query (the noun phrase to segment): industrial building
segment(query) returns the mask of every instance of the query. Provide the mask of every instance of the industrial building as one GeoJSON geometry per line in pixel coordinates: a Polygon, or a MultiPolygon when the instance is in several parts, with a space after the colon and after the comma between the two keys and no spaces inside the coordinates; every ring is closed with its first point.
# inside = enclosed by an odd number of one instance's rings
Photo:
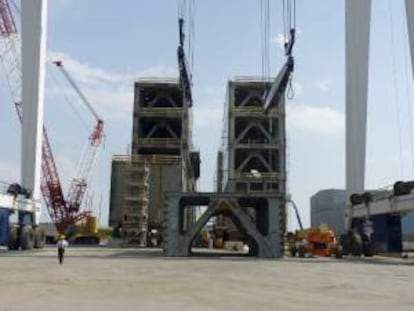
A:
{"type": "Polygon", "coordinates": [[[334,189],[329,189],[325,190],[320,190],[310,198],[311,227],[316,227],[322,224],[326,224],[338,234],[341,234],[345,232],[345,214],[346,194],[346,190],[334,189]]]}
{"type": "MultiPolygon", "coordinates": [[[[125,222],[132,217],[144,218],[147,222],[140,227],[144,229],[161,231],[164,218],[164,195],[168,192],[196,191],[197,180],[200,174],[199,169],[200,164],[199,153],[192,150],[191,135],[191,123],[192,113],[191,106],[184,105],[183,96],[177,79],[141,79],[135,83],[132,144],[132,151],[130,155],[114,155],[112,162],[111,194],[110,209],[110,225],[121,227],[126,235],[126,229],[132,225],[125,222]],[[140,182],[141,174],[136,174],[145,167],[148,172],[144,182],[140,182]],[[140,191],[135,191],[133,186],[141,185],[140,191]],[[135,211],[136,215],[130,215],[131,211],[135,211]]],[[[185,222],[191,224],[194,220],[194,214],[189,210],[185,216],[185,222]]],[[[142,239],[140,245],[144,245],[142,239]]]]}

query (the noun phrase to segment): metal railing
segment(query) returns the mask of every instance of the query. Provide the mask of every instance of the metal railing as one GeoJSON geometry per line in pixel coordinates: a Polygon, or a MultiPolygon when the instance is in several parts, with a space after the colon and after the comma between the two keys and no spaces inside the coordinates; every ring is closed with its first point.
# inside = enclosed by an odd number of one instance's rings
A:
{"type": "Polygon", "coordinates": [[[239,145],[246,145],[253,146],[257,145],[263,147],[263,145],[266,147],[272,147],[270,148],[280,147],[277,145],[280,145],[281,141],[281,139],[277,138],[272,139],[269,143],[269,140],[266,138],[262,138],[264,139],[246,139],[236,140],[236,144],[239,145]]]}
{"type": "Polygon", "coordinates": [[[165,155],[114,155],[113,157],[113,161],[129,162],[143,164],[143,163],[156,164],[163,164],[168,165],[179,164],[181,160],[181,156],[165,155]]]}
{"type": "Polygon", "coordinates": [[[232,111],[237,112],[253,112],[264,113],[264,109],[263,107],[255,106],[233,106],[232,111]]]}
{"type": "Polygon", "coordinates": [[[247,172],[245,173],[243,173],[235,174],[235,178],[253,179],[259,179],[257,180],[266,179],[273,179],[271,178],[278,179],[285,178],[285,174],[284,173],[276,172],[260,172],[259,175],[261,176],[254,175],[253,173],[247,172]]]}
{"type": "Polygon", "coordinates": [[[170,114],[178,114],[182,113],[182,107],[138,107],[134,112],[136,115],[141,113],[152,114],[163,114],[161,115],[170,114]]]}
{"type": "Polygon", "coordinates": [[[178,85],[179,83],[179,79],[175,77],[161,77],[163,78],[157,77],[141,77],[137,79],[136,78],[135,83],[142,84],[150,85],[153,84],[157,85],[161,83],[168,84],[178,85]]]}
{"type": "Polygon", "coordinates": [[[179,145],[181,142],[181,140],[176,138],[136,138],[138,139],[134,139],[134,144],[138,146],[141,145],[179,145]]]}
{"type": "Polygon", "coordinates": [[[255,76],[250,76],[238,75],[240,76],[235,76],[232,81],[233,82],[242,82],[251,84],[258,83],[271,83],[274,81],[275,77],[271,77],[255,76]]]}

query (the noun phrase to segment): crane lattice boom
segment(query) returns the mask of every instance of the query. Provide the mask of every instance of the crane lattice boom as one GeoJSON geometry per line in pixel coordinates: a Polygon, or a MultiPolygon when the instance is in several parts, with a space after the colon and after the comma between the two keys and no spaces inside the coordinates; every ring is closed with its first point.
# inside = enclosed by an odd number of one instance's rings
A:
{"type": "Polygon", "coordinates": [[[8,1],[4,0],[0,0],[0,32],[1,36],[6,37],[8,37],[17,33],[17,29],[14,20],[13,15],[12,15],[8,1]]]}
{"type": "Polygon", "coordinates": [[[69,83],[77,93],[85,105],[94,117],[97,123],[89,137],[89,140],[84,152],[81,157],[78,167],[76,178],[73,179],[67,196],[68,200],[67,201],[69,210],[78,211],[86,190],[89,178],[97,156],[99,148],[102,143],[104,135],[104,123],[86,97],[65,68],[62,61],[58,60],[53,62],[61,71],[69,83]]]}

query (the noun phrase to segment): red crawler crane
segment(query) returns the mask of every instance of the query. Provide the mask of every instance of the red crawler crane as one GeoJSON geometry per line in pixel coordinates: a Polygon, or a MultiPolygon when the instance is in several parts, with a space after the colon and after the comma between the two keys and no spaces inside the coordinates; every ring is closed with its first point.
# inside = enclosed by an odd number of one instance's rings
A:
{"type": "MultiPolygon", "coordinates": [[[[42,156],[42,171],[41,190],[49,214],[59,233],[65,233],[70,225],[74,225],[91,213],[79,210],[88,184],[88,180],[94,163],[96,159],[98,150],[102,142],[104,134],[103,130],[104,124],[73,80],[64,68],[61,61],[54,62],[62,71],[66,78],[81,98],[96,119],[97,123],[89,137],[87,148],[81,158],[78,171],[76,177],[72,181],[65,201],[65,199],[51,147],[45,127],[43,127],[42,156]]],[[[21,95],[21,68],[20,41],[8,0],[0,0],[0,59],[3,66],[20,121],[22,116],[21,95]]]]}
{"type": "Polygon", "coordinates": [[[77,175],[77,177],[73,179],[67,195],[67,211],[70,213],[78,213],[83,198],[86,190],[91,171],[97,157],[98,150],[102,143],[104,136],[104,123],[80,89],[76,84],[70,75],[63,66],[63,62],[59,60],[53,62],[62,72],[65,77],[77,93],[83,102],[94,117],[96,121],[96,124],[92,132],[89,137],[87,147],[80,160],[77,175]]]}

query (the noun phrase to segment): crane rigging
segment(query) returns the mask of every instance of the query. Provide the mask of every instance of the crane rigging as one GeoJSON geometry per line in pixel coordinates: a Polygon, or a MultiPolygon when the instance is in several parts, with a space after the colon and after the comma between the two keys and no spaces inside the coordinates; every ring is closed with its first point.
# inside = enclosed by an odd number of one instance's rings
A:
{"type": "Polygon", "coordinates": [[[192,79],[184,49],[184,41],[185,37],[184,32],[184,18],[180,16],[179,21],[179,45],[177,54],[178,54],[179,75],[180,83],[183,93],[186,104],[190,107],[192,106],[192,94],[191,90],[192,84],[192,79]]]}
{"type": "Polygon", "coordinates": [[[283,0],[283,9],[284,31],[284,49],[286,58],[286,62],[276,77],[269,91],[264,94],[263,99],[265,112],[267,112],[273,108],[274,103],[278,103],[279,101],[284,95],[291,80],[294,68],[294,59],[292,53],[296,35],[296,0],[283,0]]]}
{"type": "MultiPolygon", "coordinates": [[[[81,211],[80,207],[85,194],[93,165],[96,159],[99,148],[102,143],[104,135],[104,123],[64,67],[62,61],[56,61],[55,64],[62,72],[70,84],[74,89],[97,121],[89,137],[86,149],[81,158],[76,176],[72,181],[65,199],[49,139],[46,129],[43,125],[42,154],[41,166],[42,170],[41,185],[41,191],[49,214],[58,231],[63,233],[67,230],[69,226],[74,224],[88,216],[91,212],[81,211]]],[[[21,43],[16,25],[8,0],[0,0],[0,36],[2,45],[0,52],[0,57],[19,119],[22,120],[21,88],[22,82],[22,70],[20,49],[21,43]]]]}
{"type": "Polygon", "coordinates": [[[288,202],[286,203],[290,203],[292,206],[294,210],[297,221],[298,224],[301,231],[305,230],[304,229],[301,218],[299,212],[299,211],[296,204],[295,203],[292,199],[290,199],[286,201],[288,202]]]}

